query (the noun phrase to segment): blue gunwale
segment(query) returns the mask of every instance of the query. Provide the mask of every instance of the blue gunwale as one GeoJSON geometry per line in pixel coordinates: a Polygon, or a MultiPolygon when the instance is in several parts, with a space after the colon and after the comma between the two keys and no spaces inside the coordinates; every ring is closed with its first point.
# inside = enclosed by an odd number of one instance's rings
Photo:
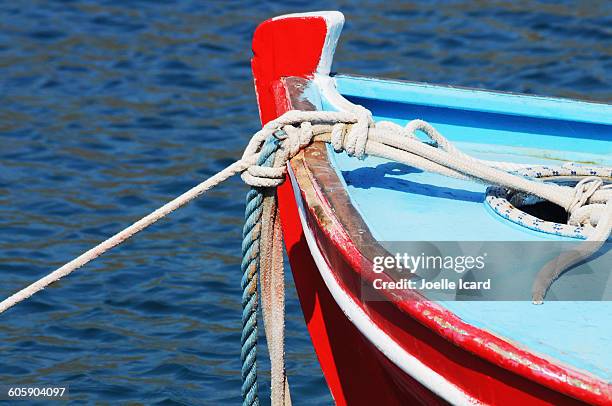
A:
{"type": "Polygon", "coordinates": [[[348,75],[335,75],[335,80],[339,92],[348,98],[357,97],[394,102],[453,108],[457,109],[549,119],[559,119],[597,124],[612,125],[612,105],[603,103],[591,102],[570,99],[513,93],[444,85],[437,85],[420,82],[398,81],[348,75]]]}

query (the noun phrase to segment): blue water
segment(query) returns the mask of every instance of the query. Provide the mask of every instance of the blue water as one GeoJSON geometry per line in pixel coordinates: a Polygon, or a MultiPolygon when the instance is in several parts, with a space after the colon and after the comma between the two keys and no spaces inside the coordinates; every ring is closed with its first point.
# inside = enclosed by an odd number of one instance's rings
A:
{"type": "MultiPolygon", "coordinates": [[[[612,101],[612,8],[609,2],[427,2],[401,5],[319,1],[294,1],[281,5],[262,2],[132,1],[26,1],[0,2],[0,295],[6,296],[43,275],[235,160],[258,124],[249,64],[251,35],[258,22],[276,14],[317,9],[340,9],[348,19],[337,53],[335,71],[605,101],[612,101]]],[[[0,317],[0,382],[4,385],[69,385],[73,403],[215,404],[240,402],[240,306],[239,271],[240,235],[245,187],[234,179],[134,239],[0,317]]],[[[288,302],[288,366],[295,403],[328,403],[332,402],[311,346],[292,285],[288,302]]],[[[267,382],[259,386],[262,398],[267,398],[267,382]]],[[[267,381],[264,361],[261,382],[267,381]]]]}

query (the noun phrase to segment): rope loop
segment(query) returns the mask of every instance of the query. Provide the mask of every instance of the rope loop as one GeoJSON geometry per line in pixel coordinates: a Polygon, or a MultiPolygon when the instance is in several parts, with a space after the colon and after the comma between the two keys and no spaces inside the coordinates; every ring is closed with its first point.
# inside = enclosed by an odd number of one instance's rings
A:
{"type": "Polygon", "coordinates": [[[331,137],[330,142],[333,148],[336,152],[340,152],[345,148],[343,147],[347,129],[347,125],[341,123],[337,123],[332,126],[331,137]]]}
{"type": "Polygon", "coordinates": [[[595,192],[602,188],[604,184],[602,179],[596,176],[589,176],[580,180],[574,187],[574,195],[572,200],[568,206],[567,211],[570,216],[570,220],[573,216],[575,218],[571,221],[576,224],[576,216],[573,215],[575,211],[584,207],[588,200],[593,196],[595,192]]]}
{"type": "Polygon", "coordinates": [[[331,133],[331,142],[335,149],[339,151],[344,150],[350,155],[363,158],[365,154],[370,125],[373,123],[371,113],[361,106],[355,113],[337,112],[316,112],[290,111],[277,119],[270,122],[252,137],[243,154],[242,160],[248,165],[241,175],[244,182],[253,187],[276,187],[284,182],[286,171],[286,163],[313,140],[315,133],[313,124],[328,125],[331,133]],[[266,140],[272,137],[279,143],[280,151],[271,167],[263,167],[256,163],[266,145],[266,140]]]}
{"type": "Polygon", "coordinates": [[[310,143],[313,137],[313,127],[311,122],[301,122],[299,128],[292,125],[284,125],[283,130],[287,135],[283,147],[287,152],[287,158],[289,159],[297,154],[302,149],[310,143]]]}
{"type": "Polygon", "coordinates": [[[278,186],[284,182],[286,171],[286,167],[266,167],[255,165],[249,167],[246,171],[241,174],[242,180],[247,184],[253,187],[259,187],[272,188],[278,186]]]}
{"type": "Polygon", "coordinates": [[[370,111],[361,106],[359,106],[353,110],[356,117],[356,122],[348,131],[345,137],[343,144],[344,149],[349,156],[354,156],[361,160],[365,157],[366,147],[370,126],[373,122],[372,116],[370,111]]]}

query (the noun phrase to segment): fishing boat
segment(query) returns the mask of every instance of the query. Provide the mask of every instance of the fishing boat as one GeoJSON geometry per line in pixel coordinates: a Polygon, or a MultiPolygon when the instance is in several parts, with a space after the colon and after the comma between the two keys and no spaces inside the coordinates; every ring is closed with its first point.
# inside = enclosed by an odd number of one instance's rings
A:
{"type": "MultiPolygon", "coordinates": [[[[513,221],[493,205],[486,187],[476,182],[449,178],[377,158],[354,159],[323,143],[312,143],[289,162],[287,179],[277,190],[285,244],[304,317],[327,384],[336,404],[516,404],[612,404],[612,303],[604,301],[550,300],[540,307],[527,300],[437,300],[416,292],[398,294],[386,289],[364,293],[375,256],[389,252],[383,241],[537,241],[572,240],[572,236],[547,232],[513,221]]],[[[374,120],[404,124],[417,117],[433,124],[443,135],[476,158],[530,164],[583,162],[604,167],[612,164],[612,106],[604,104],[330,73],[333,56],[345,19],[339,11],[284,15],[263,22],[254,33],[252,68],[261,120],[264,124],[290,110],[350,110],[359,105],[371,110],[374,120]]],[[[604,275],[596,284],[609,287],[609,275],[604,275]]],[[[521,258],[521,253],[507,252],[508,257],[521,258]]]]}

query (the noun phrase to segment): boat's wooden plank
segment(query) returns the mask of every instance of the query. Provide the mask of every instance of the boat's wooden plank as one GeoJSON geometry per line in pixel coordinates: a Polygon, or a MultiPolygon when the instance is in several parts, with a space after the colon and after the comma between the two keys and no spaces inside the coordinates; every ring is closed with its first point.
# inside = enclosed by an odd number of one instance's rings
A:
{"type": "MultiPolygon", "coordinates": [[[[366,258],[372,258],[377,255],[385,255],[389,254],[378,242],[373,236],[360,214],[354,207],[346,190],[333,167],[330,163],[326,145],[320,141],[306,148],[301,156],[303,163],[320,187],[330,205],[342,221],[342,225],[360,249],[366,258]]],[[[309,92],[311,82],[305,79],[296,77],[282,78],[281,86],[285,89],[287,97],[293,109],[313,111],[320,108],[319,102],[316,98],[316,92],[309,92]]],[[[303,174],[303,170],[300,166],[296,166],[296,174],[303,174]]],[[[325,217],[321,217],[321,221],[325,221],[325,217]]],[[[308,202],[316,205],[315,201],[308,202]]]]}

